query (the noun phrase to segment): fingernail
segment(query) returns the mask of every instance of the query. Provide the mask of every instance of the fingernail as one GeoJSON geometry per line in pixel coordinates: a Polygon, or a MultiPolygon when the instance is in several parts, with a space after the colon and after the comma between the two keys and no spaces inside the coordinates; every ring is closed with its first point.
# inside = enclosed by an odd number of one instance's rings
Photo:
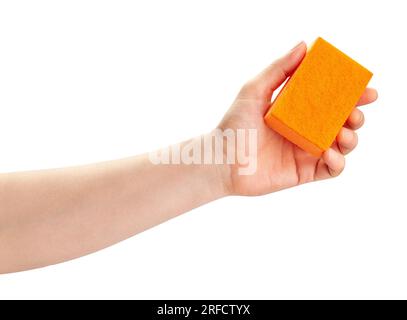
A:
{"type": "Polygon", "coordinates": [[[299,42],[296,46],[294,46],[291,50],[291,52],[295,51],[295,50],[304,44],[304,41],[299,42]]]}
{"type": "Polygon", "coordinates": [[[345,129],[346,128],[343,128],[340,133],[341,133],[341,137],[344,142],[347,143],[348,143],[353,140],[354,135],[353,131],[345,129]]]}
{"type": "Polygon", "coordinates": [[[326,153],[327,161],[330,162],[338,161],[338,160],[340,156],[334,149],[330,148],[326,151],[326,153]]]}
{"type": "Polygon", "coordinates": [[[333,156],[334,158],[334,150],[331,148],[329,148],[329,149],[325,151],[325,157],[326,157],[329,162],[333,156]]]}

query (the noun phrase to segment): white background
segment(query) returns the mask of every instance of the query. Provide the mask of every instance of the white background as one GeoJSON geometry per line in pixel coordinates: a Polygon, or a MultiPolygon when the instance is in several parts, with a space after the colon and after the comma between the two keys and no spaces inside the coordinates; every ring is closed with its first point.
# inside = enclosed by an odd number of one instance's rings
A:
{"type": "Polygon", "coordinates": [[[301,40],[312,41],[320,35],[375,72],[371,85],[379,89],[380,99],[374,105],[365,107],[366,125],[360,132],[360,145],[347,159],[347,168],[340,178],[303,186],[256,198],[233,197],[216,201],[105,250],[80,259],[38,270],[0,276],[0,298],[280,298],[407,298],[406,121],[405,82],[407,69],[405,1],[338,1],[263,1],[70,1],[0,1],[0,172],[74,165],[124,157],[152,150],[208,131],[216,125],[231,103],[243,83],[301,40]]]}

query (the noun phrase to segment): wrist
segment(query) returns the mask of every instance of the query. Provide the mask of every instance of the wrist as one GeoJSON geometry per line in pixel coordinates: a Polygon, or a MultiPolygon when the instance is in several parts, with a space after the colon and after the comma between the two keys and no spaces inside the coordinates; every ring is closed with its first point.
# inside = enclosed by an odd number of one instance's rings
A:
{"type": "Polygon", "coordinates": [[[232,170],[231,165],[227,163],[226,149],[224,137],[217,134],[215,129],[201,137],[202,141],[203,165],[206,171],[206,176],[209,180],[209,184],[214,193],[217,198],[228,196],[233,194],[231,174],[232,170]]]}
{"type": "Polygon", "coordinates": [[[186,144],[195,146],[196,147],[195,151],[200,148],[200,157],[197,157],[193,165],[197,170],[197,179],[203,183],[202,187],[203,187],[206,194],[208,194],[211,200],[215,200],[226,196],[231,195],[231,180],[230,167],[226,162],[223,153],[217,155],[216,143],[215,142],[216,136],[211,132],[191,140],[186,144]]]}
{"type": "Polygon", "coordinates": [[[232,190],[231,175],[231,170],[230,165],[226,164],[213,164],[210,169],[212,170],[214,177],[213,182],[212,180],[213,185],[212,186],[216,193],[219,199],[220,198],[228,196],[229,196],[233,194],[232,190]]]}
{"type": "Polygon", "coordinates": [[[209,133],[149,153],[148,158],[149,162],[155,165],[165,165],[161,167],[170,169],[170,172],[176,172],[179,176],[178,182],[182,183],[188,190],[199,193],[198,197],[204,202],[215,200],[231,194],[231,168],[227,163],[222,148],[222,144],[215,140],[220,138],[213,132],[209,133]]]}

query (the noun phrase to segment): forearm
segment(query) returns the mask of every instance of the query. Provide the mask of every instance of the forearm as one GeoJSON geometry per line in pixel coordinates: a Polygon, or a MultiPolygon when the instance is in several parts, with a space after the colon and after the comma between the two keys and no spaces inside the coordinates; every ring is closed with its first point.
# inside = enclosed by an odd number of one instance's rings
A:
{"type": "Polygon", "coordinates": [[[212,165],[159,164],[155,165],[150,162],[148,155],[142,155],[136,157],[85,166],[33,172],[14,173],[0,175],[0,273],[17,271],[52,264],[84,255],[115,243],[196,207],[225,195],[222,172],[219,167],[212,165]]]}

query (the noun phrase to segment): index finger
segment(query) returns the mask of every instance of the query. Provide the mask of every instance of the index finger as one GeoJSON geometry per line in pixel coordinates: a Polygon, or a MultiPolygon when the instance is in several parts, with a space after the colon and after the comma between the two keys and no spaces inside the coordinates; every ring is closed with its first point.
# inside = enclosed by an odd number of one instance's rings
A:
{"type": "Polygon", "coordinates": [[[364,92],[360,98],[357,104],[357,106],[361,106],[364,105],[369,104],[377,100],[378,96],[378,93],[376,89],[370,88],[366,88],[364,92]]]}

